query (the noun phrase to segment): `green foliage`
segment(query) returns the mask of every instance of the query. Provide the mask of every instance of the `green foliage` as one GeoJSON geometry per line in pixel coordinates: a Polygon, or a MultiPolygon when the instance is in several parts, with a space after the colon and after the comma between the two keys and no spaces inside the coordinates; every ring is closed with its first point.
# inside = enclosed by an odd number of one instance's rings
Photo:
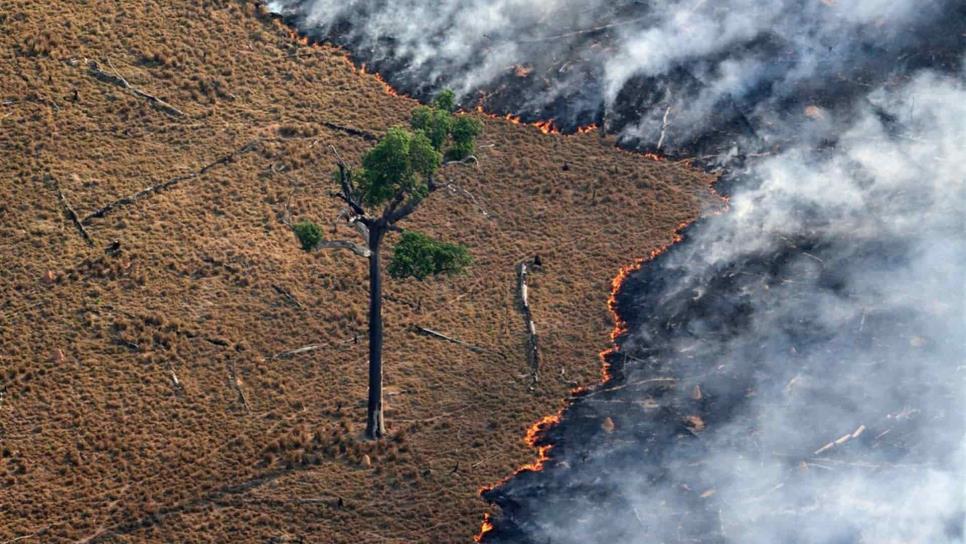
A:
{"type": "Polygon", "coordinates": [[[393,127],[362,159],[363,168],[353,173],[353,183],[364,204],[368,206],[377,206],[388,201],[401,191],[414,196],[425,195],[428,190],[426,178],[439,167],[442,157],[425,134],[421,132],[413,133],[401,127],[393,127]]]}
{"type": "Polygon", "coordinates": [[[454,112],[456,108],[455,97],[455,93],[449,89],[444,89],[436,96],[433,102],[434,107],[450,113],[454,112]]]}
{"type": "Polygon", "coordinates": [[[322,231],[318,225],[310,221],[302,221],[293,226],[294,231],[301,244],[303,250],[309,251],[315,248],[323,239],[322,231]]]}
{"type": "MultiPolygon", "coordinates": [[[[440,93],[430,106],[421,106],[414,109],[410,121],[411,131],[401,127],[394,127],[369,151],[362,158],[362,167],[351,172],[350,189],[353,197],[358,199],[364,207],[374,207],[383,205],[400,195],[410,202],[419,200],[428,195],[428,179],[440,166],[444,157],[460,160],[474,152],[476,138],[482,131],[482,123],[475,118],[452,114],[456,107],[454,92],[447,90],[440,93]]],[[[340,173],[336,173],[335,178],[338,183],[340,173]]]]}
{"type": "Polygon", "coordinates": [[[460,160],[467,157],[475,152],[475,140],[482,133],[483,127],[482,122],[475,118],[466,116],[457,116],[452,125],[451,134],[453,143],[446,153],[447,158],[454,160],[460,160]]]}
{"type": "Polygon", "coordinates": [[[473,261],[466,247],[460,244],[455,244],[437,241],[423,234],[411,231],[405,231],[399,243],[395,246],[393,256],[388,267],[388,273],[394,278],[399,279],[411,277],[421,280],[431,275],[437,275],[443,273],[450,275],[461,273],[473,261]]]}
{"type": "Polygon", "coordinates": [[[445,143],[450,133],[454,123],[454,116],[449,112],[445,110],[433,107],[423,106],[419,106],[413,110],[411,121],[411,126],[414,130],[421,131],[429,138],[433,146],[436,150],[440,151],[445,143]]]}
{"type": "Polygon", "coordinates": [[[455,94],[449,90],[444,90],[436,97],[431,106],[420,106],[414,109],[410,124],[415,131],[424,133],[430,140],[437,151],[443,152],[445,157],[450,160],[461,160],[475,152],[475,139],[482,133],[483,125],[478,119],[463,115],[454,115],[455,107],[455,94]]]}

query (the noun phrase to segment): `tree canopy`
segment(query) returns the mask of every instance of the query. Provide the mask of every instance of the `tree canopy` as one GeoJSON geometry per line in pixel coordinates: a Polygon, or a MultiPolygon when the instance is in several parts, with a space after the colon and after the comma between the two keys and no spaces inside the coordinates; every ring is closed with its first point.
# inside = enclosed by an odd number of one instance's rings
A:
{"type": "Polygon", "coordinates": [[[387,133],[362,159],[362,168],[356,171],[352,177],[357,195],[366,206],[378,206],[387,202],[398,194],[418,197],[423,196],[428,192],[428,176],[432,175],[440,166],[442,157],[422,131],[412,132],[401,127],[392,127],[387,133]]]}

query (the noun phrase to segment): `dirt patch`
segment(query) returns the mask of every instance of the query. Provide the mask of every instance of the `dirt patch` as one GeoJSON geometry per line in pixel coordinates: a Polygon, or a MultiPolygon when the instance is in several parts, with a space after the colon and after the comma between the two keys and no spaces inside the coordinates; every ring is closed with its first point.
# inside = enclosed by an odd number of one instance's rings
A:
{"type": "Polygon", "coordinates": [[[405,226],[469,245],[477,261],[467,275],[451,279],[386,283],[387,419],[393,438],[379,444],[364,443],[366,262],[347,252],[303,253],[281,217],[329,222],[340,208],[330,191],[331,143],[346,157],[358,157],[390,125],[405,122],[414,102],[387,94],[383,82],[354,68],[337,49],[298,45],[285,28],[247,1],[61,2],[8,1],[0,22],[0,181],[0,441],[0,542],[33,534],[19,542],[410,542],[468,542],[487,507],[476,492],[533,458],[522,436],[530,423],[557,409],[572,385],[595,382],[612,323],[605,302],[617,267],[670,241],[674,228],[714,202],[706,177],[676,163],[652,161],[617,149],[594,133],[549,137],[532,127],[486,118],[478,169],[461,168],[446,175],[460,190],[435,194],[405,226]],[[541,380],[531,393],[525,332],[516,304],[516,264],[539,253],[544,270],[529,277],[530,304],[541,336],[541,380]],[[180,181],[85,221],[92,247],[65,209],[65,200],[80,220],[114,201],[176,178],[180,181]],[[148,98],[91,71],[91,63],[182,113],[175,115],[148,98]],[[420,325],[486,349],[476,352],[414,331],[420,325]],[[320,348],[276,358],[307,344],[320,348]]]}

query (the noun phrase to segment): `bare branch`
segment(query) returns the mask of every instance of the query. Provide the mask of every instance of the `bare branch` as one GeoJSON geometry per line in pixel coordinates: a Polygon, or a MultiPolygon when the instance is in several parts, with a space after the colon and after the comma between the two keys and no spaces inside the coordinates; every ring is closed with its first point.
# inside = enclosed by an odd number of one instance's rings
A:
{"type": "Polygon", "coordinates": [[[403,207],[396,210],[390,213],[384,214],[380,220],[384,222],[387,225],[391,225],[403,219],[413,213],[420,203],[422,202],[423,198],[414,197],[410,197],[403,207]]]}
{"type": "Polygon", "coordinates": [[[366,224],[368,224],[368,220],[365,215],[365,211],[356,199],[353,194],[351,183],[351,170],[344,161],[335,147],[330,144],[329,147],[336,157],[339,170],[339,180],[341,192],[334,195],[345,201],[353,212],[366,224]]]}
{"type": "Polygon", "coordinates": [[[361,221],[357,215],[353,214],[351,210],[345,207],[338,215],[338,219],[345,220],[347,224],[355,230],[362,238],[368,244],[369,236],[369,230],[367,225],[361,221]]]}

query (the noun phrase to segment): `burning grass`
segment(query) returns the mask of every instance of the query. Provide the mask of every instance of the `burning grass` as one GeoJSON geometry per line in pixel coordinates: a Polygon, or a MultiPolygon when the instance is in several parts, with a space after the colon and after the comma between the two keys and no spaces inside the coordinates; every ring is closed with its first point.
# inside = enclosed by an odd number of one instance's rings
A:
{"type": "Polygon", "coordinates": [[[304,253],[282,218],[316,221],[328,237],[340,205],[329,196],[330,143],[345,157],[356,157],[371,144],[363,137],[407,121],[413,100],[391,95],[384,82],[355,69],[339,49],[302,44],[252,2],[148,2],[120,9],[113,1],[44,3],[10,2],[0,41],[11,54],[0,59],[5,78],[0,83],[0,176],[0,233],[3,237],[0,312],[0,505],[0,539],[47,542],[130,540],[263,542],[288,536],[323,542],[466,541],[479,527],[479,485],[505,477],[533,455],[521,438],[529,423],[554,410],[574,385],[595,381],[595,358],[612,324],[605,303],[609,278],[629,253],[670,243],[674,228],[710,203],[706,178],[680,165],[622,152],[592,133],[549,139],[538,130],[483,116],[487,130],[479,146],[480,167],[446,174],[462,190],[432,199],[413,218],[413,227],[430,233],[456,231],[478,260],[466,276],[439,282],[389,282],[386,302],[387,418],[394,437],[382,444],[359,440],[365,394],[365,262],[345,253],[304,253]],[[532,277],[531,298],[546,356],[540,386],[530,394],[522,328],[514,305],[515,264],[538,253],[545,271],[532,277]],[[89,222],[94,247],[86,246],[45,177],[56,178],[68,202],[81,216],[151,185],[184,176],[181,182],[89,222]],[[185,118],[168,116],[143,98],[91,76],[85,58],[177,108],[185,118]],[[412,332],[415,325],[431,326],[489,351],[461,350],[412,332]],[[202,173],[200,168],[254,140],[254,149],[202,173]],[[285,357],[275,356],[306,345],[316,349],[285,357]]]}

